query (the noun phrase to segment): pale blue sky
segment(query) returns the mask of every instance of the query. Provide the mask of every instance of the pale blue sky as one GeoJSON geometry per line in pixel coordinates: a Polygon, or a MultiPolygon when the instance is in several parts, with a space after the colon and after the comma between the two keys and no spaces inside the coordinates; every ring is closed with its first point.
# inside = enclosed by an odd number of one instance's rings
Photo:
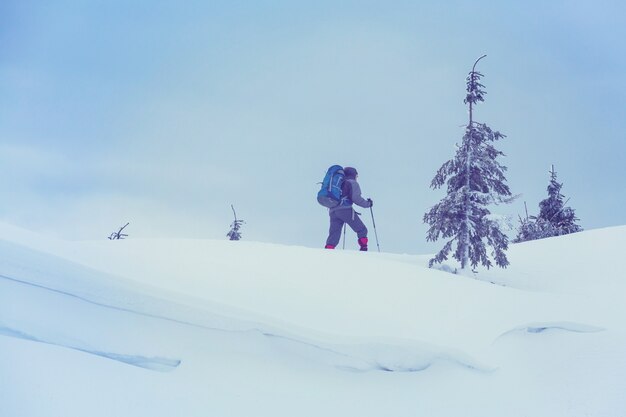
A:
{"type": "MultiPolygon", "coordinates": [[[[130,237],[200,237],[224,239],[231,219],[230,203],[247,222],[243,229],[244,239],[322,247],[327,234],[327,214],[314,198],[326,168],[335,163],[358,167],[363,193],[375,200],[374,210],[382,250],[422,254],[436,251],[444,243],[426,244],[422,215],[443,196],[428,187],[438,167],[453,155],[468,117],[463,103],[465,78],[477,56],[488,55],[479,65],[488,92],[475,117],[509,136],[498,147],[504,151],[510,189],[522,197],[513,204],[492,209],[497,214],[523,215],[525,200],[532,215],[546,194],[550,165],[554,163],[564,190],[585,229],[625,224],[626,133],[626,6],[620,1],[549,1],[503,2],[474,1],[302,2],[270,1],[11,1],[0,2],[0,220],[70,239],[100,239],[128,220],[130,237]]],[[[366,224],[371,225],[369,211],[364,211],[366,224]]],[[[348,247],[356,247],[353,234],[348,247]]]]}

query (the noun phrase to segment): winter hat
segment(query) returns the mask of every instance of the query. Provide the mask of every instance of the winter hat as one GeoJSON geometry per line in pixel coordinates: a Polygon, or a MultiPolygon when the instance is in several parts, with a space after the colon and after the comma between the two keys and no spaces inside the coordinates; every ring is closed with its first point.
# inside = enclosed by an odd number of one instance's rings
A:
{"type": "Polygon", "coordinates": [[[344,170],[345,177],[348,178],[355,179],[358,174],[357,170],[355,168],[351,167],[345,167],[344,170]]]}

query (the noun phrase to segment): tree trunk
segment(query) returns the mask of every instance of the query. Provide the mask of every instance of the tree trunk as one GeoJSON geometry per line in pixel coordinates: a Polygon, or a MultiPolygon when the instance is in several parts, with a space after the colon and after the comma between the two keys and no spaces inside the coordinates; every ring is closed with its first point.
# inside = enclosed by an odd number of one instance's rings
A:
{"type": "Polygon", "coordinates": [[[468,263],[469,253],[469,238],[470,208],[470,190],[471,184],[470,180],[471,170],[471,161],[472,155],[471,148],[472,144],[471,144],[473,120],[473,108],[471,100],[469,103],[469,115],[468,132],[466,135],[466,143],[464,144],[467,148],[466,157],[466,181],[464,195],[464,216],[463,225],[464,225],[460,239],[461,249],[461,269],[465,269],[468,263]]]}
{"type": "MultiPolygon", "coordinates": [[[[466,181],[464,193],[464,213],[463,228],[461,232],[460,242],[461,248],[461,269],[465,269],[468,263],[469,253],[470,208],[470,190],[471,182],[470,184],[471,164],[471,142],[468,138],[467,148],[466,173],[466,181]]],[[[470,128],[470,139],[471,137],[471,126],[470,128]]],[[[470,110],[471,108],[471,102],[470,104],[470,110]]]]}

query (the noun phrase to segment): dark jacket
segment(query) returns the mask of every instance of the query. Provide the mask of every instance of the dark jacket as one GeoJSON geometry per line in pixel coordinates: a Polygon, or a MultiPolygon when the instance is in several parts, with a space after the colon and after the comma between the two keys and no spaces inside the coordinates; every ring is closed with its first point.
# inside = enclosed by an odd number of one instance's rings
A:
{"type": "Polygon", "coordinates": [[[372,204],[370,202],[362,197],[360,187],[356,179],[352,178],[347,178],[344,182],[342,189],[342,198],[340,204],[336,207],[331,209],[331,211],[352,208],[353,203],[361,207],[365,208],[369,208],[372,204]]]}

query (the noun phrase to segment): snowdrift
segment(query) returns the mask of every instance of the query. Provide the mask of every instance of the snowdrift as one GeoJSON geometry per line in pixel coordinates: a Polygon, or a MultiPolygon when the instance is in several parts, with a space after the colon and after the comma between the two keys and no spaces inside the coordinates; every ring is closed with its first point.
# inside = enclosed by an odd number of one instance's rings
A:
{"type": "Polygon", "coordinates": [[[618,416],[626,407],[622,394],[626,379],[626,327],[623,323],[626,282],[613,262],[626,244],[626,226],[513,245],[509,252],[511,268],[456,275],[426,267],[428,257],[315,249],[249,242],[163,239],[86,242],[58,241],[0,224],[0,414],[10,416],[193,416],[334,415],[525,416],[618,416]]]}

